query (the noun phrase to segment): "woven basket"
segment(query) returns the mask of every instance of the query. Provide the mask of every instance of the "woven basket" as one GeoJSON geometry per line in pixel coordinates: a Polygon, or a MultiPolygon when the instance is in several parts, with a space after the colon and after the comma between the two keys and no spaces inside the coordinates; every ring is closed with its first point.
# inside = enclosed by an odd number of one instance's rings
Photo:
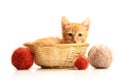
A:
{"type": "Polygon", "coordinates": [[[64,44],[48,45],[42,45],[36,44],[38,45],[31,43],[25,43],[24,46],[28,47],[32,51],[34,55],[35,63],[43,68],[74,68],[74,63],[76,59],[79,55],[85,55],[87,48],[89,45],[88,43],[76,44],[64,44]]]}

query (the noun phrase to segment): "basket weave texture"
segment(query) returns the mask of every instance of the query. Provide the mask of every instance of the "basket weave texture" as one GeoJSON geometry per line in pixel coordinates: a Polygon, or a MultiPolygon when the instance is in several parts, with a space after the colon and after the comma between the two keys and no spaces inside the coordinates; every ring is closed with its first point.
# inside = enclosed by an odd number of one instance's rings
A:
{"type": "Polygon", "coordinates": [[[74,44],[64,44],[48,45],[42,45],[36,44],[38,45],[31,43],[25,43],[24,45],[29,48],[30,48],[30,49],[33,53],[34,55],[35,63],[43,68],[74,68],[74,63],[76,59],[79,55],[85,55],[87,48],[89,45],[88,43],[74,44]]]}

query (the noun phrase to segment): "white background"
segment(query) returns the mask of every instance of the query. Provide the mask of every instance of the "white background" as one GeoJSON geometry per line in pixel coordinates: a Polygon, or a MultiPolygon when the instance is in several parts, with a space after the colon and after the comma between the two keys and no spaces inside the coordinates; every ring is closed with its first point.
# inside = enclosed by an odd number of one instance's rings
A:
{"type": "Polygon", "coordinates": [[[119,30],[120,24],[120,4],[119,0],[62,0],[11,0],[0,0],[0,80],[34,80],[40,79],[43,80],[55,80],[59,79],[63,80],[68,79],[68,80],[72,79],[77,80],[83,79],[81,80],[103,80],[101,79],[112,80],[118,78],[119,80],[119,76],[118,74],[117,76],[117,71],[119,75],[120,59],[119,57],[120,55],[120,28],[119,30]],[[94,69],[93,67],[89,66],[87,70],[59,70],[53,69],[43,70],[39,69],[39,67],[34,64],[30,69],[31,70],[19,71],[17,70],[12,66],[11,61],[11,56],[13,51],[18,47],[23,46],[22,44],[27,41],[32,41],[36,39],[51,36],[56,36],[61,37],[61,25],[60,21],[62,16],[66,16],[67,17],[69,21],[80,22],[82,22],[85,18],[89,16],[91,19],[91,23],[88,41],[90,44],[88,51],[93,45],[100,44],[104,44],[110,48],[113,52],[113,61],[109,69],[94,69]]]}

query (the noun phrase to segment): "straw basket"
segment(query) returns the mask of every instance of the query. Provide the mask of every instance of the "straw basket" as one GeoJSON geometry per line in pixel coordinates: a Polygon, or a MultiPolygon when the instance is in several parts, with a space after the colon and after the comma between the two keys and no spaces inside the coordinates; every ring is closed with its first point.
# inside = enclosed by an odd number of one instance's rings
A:
{"type": "Polygon", "coordinates": [[[38,45],[31,43],[25,43],[24,46],[28,47],[32,51],[34,55],[35,63],[43,68],[74,68],[74,63],[76,59],[79,55],[85,55],[87,48],[89,45],[88,43],[76,44],[64,44],[48,45],[42,45],[36,44],[38,45]]]}

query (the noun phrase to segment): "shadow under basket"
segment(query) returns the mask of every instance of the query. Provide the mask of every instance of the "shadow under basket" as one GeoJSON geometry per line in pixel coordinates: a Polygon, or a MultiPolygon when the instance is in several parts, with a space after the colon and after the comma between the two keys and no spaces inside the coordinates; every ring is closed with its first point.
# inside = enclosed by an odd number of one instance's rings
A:
{"type": "Polygon", "coordinates": [[[23,46],[29,47],[27,48],[31,48],[30,49],[34,55],[35,64],[36,64],[42,67],[43,68],[63,68],[61,69],[68,68],[74,68],[74,63],[76,59],[79,55],[85,55],[87,49],[89,45],[88,43],[74,44],[64,44],[48,45],[42,45],[28,42],[23,44],[25,45],[23,46]]]}

